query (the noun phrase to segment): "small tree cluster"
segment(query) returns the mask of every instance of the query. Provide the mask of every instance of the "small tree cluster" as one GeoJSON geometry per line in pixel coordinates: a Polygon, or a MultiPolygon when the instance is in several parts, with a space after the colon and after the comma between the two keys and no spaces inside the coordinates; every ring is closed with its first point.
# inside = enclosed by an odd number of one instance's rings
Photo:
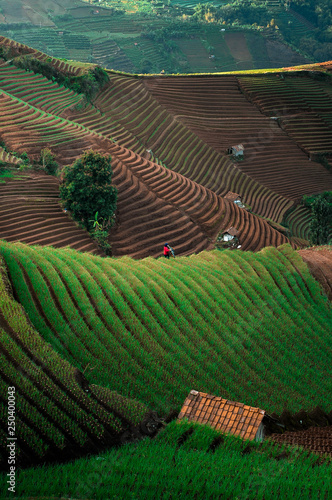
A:
{"type": "Polygon", "coordinates": [[[64,203],[65,208],[70,211],[74,219],[83,225],[97,241],[105,252],[109,253],[110,247],[107,241],[109,230],[113,224],[116,207],[117,197],[117,190],[112,184],[112,178],[111,157],[102,155],[94,151],[90,150],[84,152],[82,156],[75,161],[73,165],[65,167],[63,171],[63,181],[60,187],[60,196],[64,203]]]}
{"type": "Polygon", "coordinates": [[[332,192],[325,192],[319,195],[305,196],[303,199],[303,204],[311,210],[311,219],[310,223],[311,237],[311,243],[320,245],[327,244],[331,241],[332,235],[332,192]]]}
{"type": "Polygon", "coordinates": [[[51,57],[43,61],[41,61],[35,58],[34,55],[29,54],[17,57],[12,61],[17,67],[29,70],[35,73],[41,74],[50,80],[53,80],[62,85],[75,91],[75,92],[84,94],[89,102],[97,93],[109,80],[109,78],[105,70],[97,66],[78,76],[70,75],[61,71],[53,66],[51,57]]]}
{"type": "Polygon", "coordinates": [[[39,159],[37,163],[39,167],[41,167],[47,173],[50,175],[55,175],[59,166],[55,159],[55,155],[49,148],[45,148],[41,150],[39,159]]]}

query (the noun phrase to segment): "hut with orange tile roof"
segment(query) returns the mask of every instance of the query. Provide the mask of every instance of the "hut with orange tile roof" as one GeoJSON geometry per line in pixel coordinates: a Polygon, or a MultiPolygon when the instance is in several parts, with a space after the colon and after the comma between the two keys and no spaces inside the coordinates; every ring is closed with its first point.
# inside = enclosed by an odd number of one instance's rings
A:
{"type": "Polygon", "coordinates": [[[177,420],[187,419],[192,422],[210,425],[213,428],[220,431],[242,437],[244,439],[260,441],[264,439],[265,431],[264,420],[269,418],[265,411],[259,408],[249,406],[242,403],[231,401],[212,395],[192,390],[186,399],[177,420]]]}

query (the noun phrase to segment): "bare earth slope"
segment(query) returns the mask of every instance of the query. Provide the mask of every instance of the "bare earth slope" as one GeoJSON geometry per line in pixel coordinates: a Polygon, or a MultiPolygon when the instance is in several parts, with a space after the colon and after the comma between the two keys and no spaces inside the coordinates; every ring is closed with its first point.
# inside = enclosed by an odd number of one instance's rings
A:
{"type": "MultiPolygon", "coordinates": [[[[332,189],[332,175],[317,162],[308,162],[308,157],[278,125],[276,121],[266,116],[243,95],[236,76],[213,77],[206,78],[195,77],[187,78],[160,78],[156,80],[146,79],[145,83],[147,87],[163,106],[214,149],[220,153],[226,153],[228,148],[239,143],[243,144],[245,149],[244,160],[237,164],[238,168],[262,184],[290,199],[298,199],[308,192],[318,192],[327,188],[332,189]]],[[[268,88],[266,98],[271,104],[271,109],[277,111],[274,105],[274,90],[268,88]]],[[[303,86],[307,85],[317,87],[317,83],[307,78],[302,78],[295,84],[303,86]]],[[[248,82],[262,81],[261,88],[263,88],[263,77],[247,77],[248,82]]],[[[327,110],[332,108],[332,93],[329,103],[325,103],[327,110]]],[[[270,80],[274,79],[278,84],[278,79],[273,75],[270,80]]],[[[308,133],[312,130],[307,123],[308,133]]],[[[319,137],[321,144],[323,138],[319,137]]],[[[294,98],[291,93],[289,98],[294,98]]]]}
{"type": "Polygon", "coordinates": [[[92,241],[87,232],[77,226],[64,212],[60,206],[58,192],[58,181],[53,177],[42,174],[23,174],[7,180],[5,184],[0,184],[0,237],[9,241],[20,241],[31,244],[50,245],[57,247],[69,246],[81,251],[86,251],[96,254],[102,254],[96,244],[92,241]]]}
{"type": "MultiPolygon", "coordinates": [[[[12,151],[25,152],[32,158],[37,158],[45,145],[54,151],[61,165],[70,164],[87,148],[111,154],[115,185],[119,190],[117,223],[110,238],[114,255],[128,254],[135,257],[158,256],[165,241],[169,241],[180,255],[212,248],[218,234],[231,226],[238,228],[240,244],[244,250],[258,250],[267,245],[275,246],[288,241],[281,226],[268,224],[262,217],[280,224],[302,195],[332,188],[332,175],[318,163],[307,161],[307,157],[291,139],[273,123],[273,127],[268,129],[270,136],[260,142],[261,151],[247,134],[253,133],[261,139],[271,121],[241,94],[237,80],[233,77],[224,76],[201,78],[190,77],[145,79],[109,73],[109,81],[91,103],[87,104],[81,95],[39,75],[19,69],[5,61],[0,66],[0,113],[1,139],[12,151]],[[236,162],[224,152],[228,146],[241,141],[245,146],[245,161],[236,162]],[[254,215],[223,198],[228,191],[239,193],[246,204],[251,206],[254,215]]],[[[75,248],[89,248],[89,244],[66,238],[60,223],[57,239],[55,233],[49,238],[50,220],[22,227],[13,212],[7,211],[1,221],[0,237],[61,246],[68,243],[75,248]]],[[[305,245],[307,213],[297,209],[289,220],[294,245],[305,245]]],[[[57,179],[31,179],[32,192],[39,185],[53,184],[54,218],[60,217],[69,232],[67,216],[61,212],[56,197],[57,179]]],[[[33,53],[38,59],[46,61],[46,55],[2,37],[0,45],[10,49],[11,57],[33,53]]],[[[78,75],[85,71],[83,66],[53,59],[49,62],[64,74],[78,75]]],[[[17,203],[24,190],[14,179],[8,183],[17,203]]],[[[8,208],[8,201],[5,197],[5,188],[2,199],[3,206],[8,208]]],[[[24,199],[23,218],[28,219],[24,199]]],[[[34,199],[35,210],[41,201],[34,199]]],[[[45,191],[41,196],[48,198],[45,191]]]]}
{"type": "Polygon", "coordinates": [[[299,253],[303,259],[307,264],[310,270],[313,275],[320,283],[324,289],[331,301],[332,299],[332,251],[331,247],[314,247],[316,248],[304,249],[299,251],[299,253]]]}

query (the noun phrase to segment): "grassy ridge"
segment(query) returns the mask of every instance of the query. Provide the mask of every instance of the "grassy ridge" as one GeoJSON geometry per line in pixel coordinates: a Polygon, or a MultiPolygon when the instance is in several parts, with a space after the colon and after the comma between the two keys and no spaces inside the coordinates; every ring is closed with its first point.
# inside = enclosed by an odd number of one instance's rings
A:
{"type": "Polygon", "coordinates": [[[189,390],[193,388],[274,411],[282,411],[286,405],[295,411],[319,405],[329,410],[331,389],[331,338],[332,320],[331,307],[300,257],[288,246],[265,249],[257,254],[238,252],[208,252],[168,261],[149,258],[138,262],[128,258],[106,259],[90,256],[66,249],[38,248],[2,242],[0,250],[6,262],[14,291],[36,329],[65,359],[85,372],[90,383],[108,386],[126,396],[137,398],[151,408],[162,413],[179,408],[189,390]]]}
{"type": "Polygon", "coordinates": [[[128,401],[115,392],[94,386],[88,388],[83,376],[55,352],[51,345],[46,343],[32,326],[25,314],[23,309],[12,297],[10,284],[6,277],[5,264],[1,258],[0,267],[0,387],[1,401],[0,468],[4,465],[3,461],[6,456],[7,436],[3,429],[7,428],[6,419],[8,386],[15,387],[16,409],[16,427],[15,434],[18,440],[16,448],[18,463],[22,464],[38,462],[42,460],[74,457],[86,452],[100,449],[108,443],[113,444],[122,433],[132,426],[137,426],[147,412],[146,405],[133,401],[128,401]]]}
{"type": "MultiPolygon", "coordinates": [[[[172,423],[153,440],[146,440],[136,445],[129,445],[109,452],[99,457],[81,459],[71,464],[19,471],[17,479],[17,498],[53,496],[59,497],[101,500],[113,498],[122,499],[185,499],[192,498],[213,500],[217,498],[234,499],[270,500],[275,499],[331,499],[331,484],[327,479],[331,474],[331,464],[327,462],[320,463],[318,457],[299,450],[283,448],[279,449],[270,442],[249,444],[231,436],[225,436],[221,439],[217,432],[207,427],[182,422],[181,424],[172,423]]],[[[4,476],[0,480],[0,486],[5,492],[5,481],[4,476]]]]}

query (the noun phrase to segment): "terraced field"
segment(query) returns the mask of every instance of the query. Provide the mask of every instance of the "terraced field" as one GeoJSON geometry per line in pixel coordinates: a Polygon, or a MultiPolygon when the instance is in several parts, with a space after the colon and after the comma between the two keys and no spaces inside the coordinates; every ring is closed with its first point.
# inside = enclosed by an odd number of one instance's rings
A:
{"type": "MultiPolygon", "coordinates": [[[[265,83],[270,80],[279,83],[280,89],[283,84],[276,76],[242,77],[225,76],[204,78],[192,77],[188,79],[183,78],[145,79],[145,84],[157,100],[181,122],[217,152],[224,154],[230,146],[241,143],[245,149],[244,161],[237,163],[237,167],[256,181],[287,198],[295,200],[301,198],[306,192],[323,190],[325,185],[332,189],[332,175],[316,162],[308,162],[308,156],[295,146],[292,134],[287,135],[289,129],[285,127],[287,133],[280,129],[275,121],[263,116],[259,109],[252,105],[240,91],[244,84],[256,86],[266,94],[266,103],[271,111],[270,116],[278,116],[282,112],[277,107],[278,93],[265,83]]],[[[308,100],[313,91],[312,87],[321,95],[320,85],[305,76],[303,79],[295,79],[293,86],[294,93],[301,90],[308,100]],[[309,86],[306,92],[307,81],[309,86]]],[[[332,144],[332,136],[318,136],[317,141],[322,149],[326,143],[332,144]]],[[[301,109],[301,102],[290,93],[289,99],[294,109],[301,109]]],[[[306,123],[308,134],[313,137],[315,124],[307,118],[306,123]]],[[[332,102],[326,101],[326,110],[331,110],[332,102]]],[[[261,104],[257,97],[253,102],[261,104]]],[[[293,78],[285,79],[292,82],[293,78]]]]}
{"type": "Polygon", "coordinates": [[[330,374],[332,316],[330,303],[298,254],[288,245],[266,249],[258,253],[234,251],[214,251],[168,261],[150,258],[137,261],[129,258],[107,259],[67,249],[42,248],[2,242],[0,248],[2,258],[1,321],[1,380],[17,387],[22,455],[31,454],[36,461],[46,456],[55,446],[62,449],[76,438],[76,446],[92,446],[90,440],[97,436],[97,445],[112,438],[105,431],[112,428],[111,435],[127,428],[118,421],[117,407],[129,412],[131,422],[138,424],[149,407],[163,415],[180,408],[188,392],[194,387],[204,392],[220,394],[225,398],[247,403],[280,413],[287,405],[294,411],[319,405],[330,412],[331,379],[330,374]],[[82,409],[75,435],[71,430],[71,414],[82,409]],[[112,396],[99,385],[141,403],[127,403],[118,396],[112,396]],[[29,326],[22,309],[10,294],[11,287],[15,297],[24,308],[33,326],[29,326]],[[46,408],[60,408],[51,419],[45,417],[46,408]],[[107,405],[114,409],[106,416],[107,405]],[[41,396],[40,386],[48,388],[41,396]]]}
{"type": "Polygon", "coordinates": [[[95,105],[104,112],[106,116],[112,116],[134,135],[139,139],[142,145],[147,148],[168,167],[197,182],[221,195],[226,194],[229,190],[242,194],[255,212],[275,220],[281,221],[285,211],[292,205],[292,201],[272,192],[241,172],[230,160],[227,156],[218,152],[201,139],[182,123],[178,116],[168,112],[153,96],[159,84],[159,80],[151,79],[144,80],[144,86],[139,80],[118,76],[111,76],[111,86],[102,93],[96,100],[95,105]],[[124,101],[132,104],[124,106],[124,101]]]}
{"type": "Polygon", "coordinates": [[[278,117],[281,127],[305,152],[313,154],[318,153],[332,154],[332,119],[331,115],[332,99],[331,82],[327,81],[318,81],[305,75],[301,76],[279,75],[264,76],[258,79],[242,77],[239,80],[242,89],[265,115],[278,117]]]}
{"type": "MultiPolygon", "coordinates": [[[[164,241],[170,241],[178,256],[211,248],[220,232],[232,226],[237,228],[242,249],[256,251],[267,245],[276,246],[288,241],[283,228],[267,222],[284,223],[290,228],[289,236],[294,245],[306,246],[308,237],[308,211],[298,208],[289,215],[303,195],[332,188],[332,175],[319,163],[308,161],[308,157],[278,125],[276,121],[262,114],[254,102],[249,102],[240,90],[248,78],[230,76],[137,78],[109,73],[109,82],[90,104],[82,96],[39,75],[2,63],[0,67],[0,102],[2,139],[12,151],[27,152],[31,158],[38,158],[41,149],[46,146],[54,151],[60,165],[72,163],[86,148],[112,154],[115,184],[119,192],[117,223],[110,240],[114,255],[131,255],[135,257],[158,256],[164,241]],[[254,215],[221,198],[229,191],[239,193],[254,215]],[[229,146],[243,142],[245,149],[245,160],[236,162],[226,153],[229,146]]],[[[300,91],[316,110],[322,108],[311,95],[320,94],[323,87],[327,100],[329,89],[327,84],[311,80],[307,96],[302,81],[308,79],[295,77],[293,87],[299,84],[300,91]]],[[[83,74],[84,67],[57,60],[56,67],[65,73],[83,74]]],[[[0,43],[12,49],[14,55],[31,52],[29,48],[2,38],[0,43]]],[[[25,227],[23,232],[15,231],[15,239],[30,238],[25,227]]],[[[266,76],[251,77],[251,81],[265,81],[266,76]]],[[[45,54],[34,52],[37,57],[45,61],[45,54]]],[[[57,247],[63,240],[54,241],[57,247]]],[[[1,234],[7,238],[6,230],[1,234]]]]}
{"type": "Polygon", "coordinates": [[[1,238],[11,241],[20,241],[31,244],[50,245],[57,247],[67,246],[78,250],[95,254],[102,254],[87,232],[77,226],[62,209],[59,203],[59,184],[57,179],[43,174],[32,173],[15,175],[10,178],[4,178],[5,182],[0,184],[0,232],[1,238]]]}
{"type": "MultiPolygon", "coordinates": [[[[162,242],[170,239],[178,255],[211,248],[219,232],[235,225],[239,232],[240,243],[243,249],[256,250],[271,244],[276,246],[287,241],[286,237],[264,221],[222,198],[213,191],[177,173],[166,169],[163,163],[151,152],[146,151],[146,146],[138,135],[135,123],[128,126],[127,121],[122,121],[121,88],[124,83],[137,85],[135,80],[114,76],[109,87],[97,99],[94,105],[88,105],[84,110],[78,111],[82,97],[42,77],[4,64],[0,68],[0,84],[2,91],[0,102],[3,128],[2,137],[14,150],[25,151],[31,156],[38,157],[41,148],[45,146],[51,147],[61,164],[72,162],[87,147],[110,153],[113,159],[114,182],[119,191],[118,224],[112,233],[111,240],[114,255],[128,254],[137,257],[160,254],[162,242]],[[115,84],[121,92],[114,93],[115,84]],[[126,144],[130,149],[122,147],[120,143],[126,144]]],[[[61,211],[56,199],[57,180],[53,179],[53,204],[55,221],[59,216],[59,230],[49,241],[51,225],[42,217],[37,226],[25,227],[15,221],[15,214],[5,211],[0,235],[5,239],[50,243],[56,246],[67,244],[68,239],[63,237],[62,224],[66,225],[68,234],[72,225],[61,211]]],[[[81,236],[77,242],[70,238],[70,244],[77,248],[86,248],[81,236]]],[[[28,208],[25,200],[16,200],[24,213],[28,208]]],[[[35,210],[39,211],[44,202],[34,200],[35,210]]],[[[224,192],[234,184],[227,182],[224,192]]],[[[6,206],[8,200],[4,198],[2,203],[6,206]]],[[[23,186],[17,185],[18,194],[23,186]]],[[[147,91],[141,86],[144,96],[147,91]]],[[[42,196],[47,198],[47,191],[42,196]]]]}
{"type": "MultiPolygon", "coordinates": [[[[120,441],[120,437],[143,421],[148,411],[145,405],[122,397],[115,392],[95,385],[89,386],[83,374],[56,353],[56,343],[52,346],[44,340],[32,326],[21,305],[14,300],[11,294],[11,289],[5,269],[5,264],[1,256],[0,297],[0,354],[1,420],[0,445],[1,449],[0,462],[1,470],[7,463],[7,435],[4,430],[4,419],[9,388],[13,391],[16,404],[16,455],[19,465],[30,465],[47,460],[76,457],[80,455],[99,450],[120,441]]],[[[20,263],[18,269],[25,272],[20,263]]]]}

